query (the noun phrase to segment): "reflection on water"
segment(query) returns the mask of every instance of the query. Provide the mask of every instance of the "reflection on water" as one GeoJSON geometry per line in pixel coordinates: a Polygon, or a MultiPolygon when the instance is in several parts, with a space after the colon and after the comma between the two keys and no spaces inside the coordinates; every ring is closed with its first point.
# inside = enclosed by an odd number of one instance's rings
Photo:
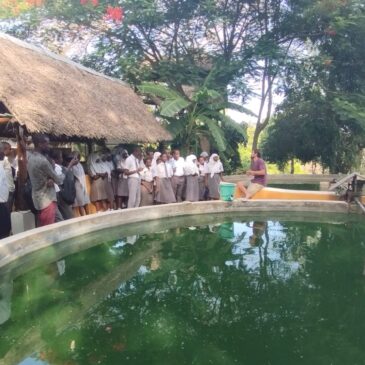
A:
{"type": "Polygon", "coordinates": [[[16,278],[9,273],[0,283],[0,364],[50,364],[180,364],[362,364],[365,357],[365,283],[363,274],[365,253],[365,230],[363,222],[346,222],[342,224],[268,221],[262,218],[250,221],[228,220],[222,223],[212,222],[208,225],[173,228],[151,234],[141,234],[102,242],[97,246],[32,270],[16,278]]]}

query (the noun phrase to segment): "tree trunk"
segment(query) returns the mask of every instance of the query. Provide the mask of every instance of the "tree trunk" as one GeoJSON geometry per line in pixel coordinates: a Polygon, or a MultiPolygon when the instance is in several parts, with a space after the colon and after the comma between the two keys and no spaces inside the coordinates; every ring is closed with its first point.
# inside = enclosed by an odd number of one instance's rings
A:
{"type": "Polygon", "coordinates": [[[252,147],[252,151],[257,149],[258,147],[258,142],[261,131],[261,125],[259,124],[257,124],[254,132],[252,147]]]}
{"type": "Polygon", "coordinates": [[[290,174],[294,174],[295,170],[295,162],[293,157],[290,161],[290,174]]]}
{"type": "Polygon", "coordinates": [[[201,150],[207,152],[209,155],[210,153],[210,141],[208,137],[203,135],[202,134],[199,138],[199,141],[201,150]]]}

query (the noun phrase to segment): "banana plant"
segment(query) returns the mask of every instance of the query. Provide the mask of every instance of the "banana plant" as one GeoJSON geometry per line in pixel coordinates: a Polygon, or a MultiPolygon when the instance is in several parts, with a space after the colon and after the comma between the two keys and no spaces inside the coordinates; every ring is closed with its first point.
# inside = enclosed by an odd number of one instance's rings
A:
{"type": "Polygon", "coordinates": [[[138,87],[139,91],[143,94],[152,96],[156,99],[160,100],[157,110],[157,115],[163,119],[168,129],[175,139],[179,141],[184,150],[197,152],[198,147],[203,139],[208,138],[220,154],[229,156],[232,152],[231,141],[227,140],[227,136],[233,133],[243,143],[247,141],[246,127],[245,123],[240,124],[236,122],[225,113],[226,109],[233,109],[252,116],[252,112],[240,105],[226,101],[224,97],[216,91],[203,86],[197,90],[189,97],[168,87],[166,84],[147,82],[142,84],[138,87]]]}

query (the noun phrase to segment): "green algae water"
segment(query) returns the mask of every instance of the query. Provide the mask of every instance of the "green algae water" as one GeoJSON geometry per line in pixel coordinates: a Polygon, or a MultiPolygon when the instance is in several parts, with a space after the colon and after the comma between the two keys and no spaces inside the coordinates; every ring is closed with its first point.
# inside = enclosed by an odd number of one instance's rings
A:
{"type": "Polygon", "coordinates": [[[147,234],[139,225],[130,227],[127,236],[125,230],[103,232],[83,237],[84,249],[71,254],[81,239],[65,243],[66,252],[37,253],[39,263],[33,257],[18,263],[0,276],[0,364],[11,365],[144,364],[365,364],[365,225],[362,217],[324,218],[320,216],[304,219],[303,215],[282,217],[257,216],[248,218],[215,216],[201,222],[194,218],[156,223],[147,234]]]}

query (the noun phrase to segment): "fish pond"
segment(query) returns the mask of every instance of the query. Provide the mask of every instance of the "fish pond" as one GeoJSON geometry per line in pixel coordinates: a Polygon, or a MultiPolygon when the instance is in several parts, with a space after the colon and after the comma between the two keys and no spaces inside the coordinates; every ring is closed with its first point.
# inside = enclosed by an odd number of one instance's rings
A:
{"type": "Polygon", "coordinates": [[[240,215],[181,218],[117,228],[67,241],[27,257],[0,271],[0,364],[9,365],[178,364],[279,364],[365,364],[365,231],[364,218],[356,216],[285,215],[276,213],[256,216],[240,215]]]}

